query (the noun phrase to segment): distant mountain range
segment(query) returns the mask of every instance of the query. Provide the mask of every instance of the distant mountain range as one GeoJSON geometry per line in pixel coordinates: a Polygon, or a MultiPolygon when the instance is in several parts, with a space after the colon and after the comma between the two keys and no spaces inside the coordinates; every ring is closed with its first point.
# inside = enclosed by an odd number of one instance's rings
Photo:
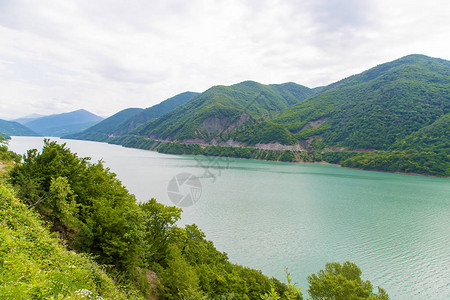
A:
{"type": "Polygon", "coordinates": [[[450,128],[450,61],[419,55],[410,55],[394,61],[379,65],[371,69],[329,85],[313,89],[293,83],[266,85],[251,81],[247,81],[229,86],[214,86],[200,94],[184,93],[168,99],[158,105],[143,110],[135,109],[124,110],[79,134],[66,137],[104,141],[168,153],[213,155],[289,161],[326,161],[356,168],[430,174],[450,176],[450,147],[448,139],[450,128]],[[270,152],[257,152],[258,149],[270,152]]]}
{"type": "Polygon", "coordinates": [[[25,126],[15,121],[9,121],[0,119],[0,134],[1,136],[9,138],[11,136],[38,136],[38,134],[32,130],[25,126]]]}
{"type": "Polygon", "coordinates": [[[64,138],[99,141],[106,142],[110,136],[117,136],[130,133],[139,126],[149,121],[161,116],[170,111],[187,102],[199,94],[198,93],[190,92],[184,92],[184,93],[177,95],[162,102],[161,103],[145,109],[133,108],[125,109],[106,119],[94,126],[80,133],[63,136],[64,138]]]}
{"type": "Polygon", "coordinates": [[[94,125],[103,120],[103,118],[87,111],[83,109],[61,114],[56,114],[38,118],[25,123],[24,125],[36,132],[40,135],[45,136],[53,136],[58,137],[69,134],[80,132],[94,125]]]}
{"type": "Polygon", "coordinates": [[[12,121],[0,120],[0,132],[7,136],[49,136],[60,137],[63,135],[71,134],[80,132],[94,125],[103,120],[103,118],[82,109],[71,112],[46,116],[35,114],[13,120],[12,121]]]}
{"type": "Polygon", "coordinates": [[[37,114],[31,114],[24,117],[12,120],[10,121],[14,121],[19,123],[23,125],[27,124],[26,123],[42,117],[45,117],[45,115],[37,114]]]}

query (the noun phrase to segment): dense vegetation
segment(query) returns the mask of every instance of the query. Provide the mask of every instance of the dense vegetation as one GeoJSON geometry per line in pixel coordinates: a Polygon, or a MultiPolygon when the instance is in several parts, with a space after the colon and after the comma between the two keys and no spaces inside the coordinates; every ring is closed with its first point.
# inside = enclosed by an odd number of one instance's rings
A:
{"type": "Polygon", "coordinates": [[[130,131],[117,134],[106,141],[127,146],[175,154],[195,154],[291,161],[326,161],[348,167],[396,172],[417,173],[449,177],[450,159],[448,135],[450,128],[450,62],[421,55],[411,55],[378,66],[325,87],[311,89],[291,83],[279,85],[264,85],[250,81],[230,86],[215,86],[175,109],[130,131]],[[283,156],[281,151],[257,150],[253,148],[265,148],[259,144],[297,145],[296,149],[304,148],[308,153],[299,156],[289,152],[283,156]],[[240,145],[236,148],[192,146],[192,143],[216,145],[240,145]],[[174,141],[182,144],[165,144],[157,141],[174,141]]]}
{"type": "Polygon", "coordinates": [[[231,86],[214,86],[185,104],[159,118],[145,124],[135,132],[140,135],[151,136],[155,138],[177,140],[181,141],[187,139],[201,139],[209,142],[214,139],[222,139],[227,133],[243,123],[269,118],[274,114],[279,112],[291,105],[303,100],[314,93],[312,89],[292,83],[288,83],[280,85],[264,85],[251,81],[247,81],[231,86]]]}
{"type": "Polygon", "coordinates": [[[251,147],[211,146],[202,146],[198,144],[190,144],[174,142],[163,142],[137,136],[129,135],[115,138],[110,140],[109,143],[122,145],[126,147],[148,150],[153,150],[160,153],[173,154],[201,155],[253,159],[290,162],[311,162],[316,160],[314,155],[312,155],[306,151],[294,151],[264,150],[251,147]]]}
{"type": "Polygon", "coordinates": [[[37,211],[50,226],[51,231],[58,233],[59,237],[64,239],[69,249],[93,255],[97,263],[108,266],[108,274],[128,287],[124,290],[130,295],[138,293],[137,297],[151,297],[151,285],[158,286],[152,290],[167,299],[206,296],[210,297],[225,296],[233,296],[240,299],[256,299],[275,285],[277,292],[284,293],[287,287],[275,279],[269,279],[258,271],[232,264],[228,260],[227,255],[216,250],[213,245],[195,225],[189,225],[181,229],[174,224],[180,219],[181,210],[175,207],[168,207],[158,203],[154,199],[142,204],[137,204],[133,195],[129,193],[109,170],[104,168],[102,162],[90,163],[88,159],[78,157],[63,145],[47,141],[41,153],[31,149],[25,156],[22,164],[17,164],[10,172],[10,181],[23,203],[37,211]],[[153,270],[158,275],[152,280],[148,280],[149,270],[153,270]]]}
{"type": "Polygon", "coordinates": [[[373,293],[373,287],[370,281],[364,281],[360,278],[362,273],[358,266],[353,263],[347,261],[342,264],[338,263],[327,263],[324,270],[321,270],[315,274],[308,276],[308,281],[310,284],[308,291],[313,300],[320,299],[332,299],[336,300],[359,299],[387,299],[389,298],[385,290],[379,287],[378,288],[378,293],[373,293]]]}
{"type": "Polygon", "coordinates": [[[38,134],[32,130],[25,126],[19,123],[14,121],[10,121],[2,120],[0,118],[0,133],[3,137],[7,138],[9,136],[37,136],[38,134]]]}
{"type": "Polygon", "coordinates": [[[139,113],[125,121],[121,123],[113,133],[116,135],[127,134],[133,131],[133,130],[141,125],[159,117],[173,110],[197,96],[200,93],[190,92],[185,92],[165,100],[158,104],[151,107],[145,109],[139,113]]]}
{"type": "Polygon", "coordinates": [[[431,124],[449,112],[450,94],[450,62],[418,55],[412,55],[374,68],[358,75],[350,77],[330,86],[321,93],[287,109],[275,117],[272,121],[286,126],[293,133],[302,133],[302,129],[310,123],[321,119],[326,120],[321,125],[305,134],[298,136],[304,139],[310,136],[321,137],[326,144],[331,147],[345,147],[351,149],[361,148],[366,149],[388,150],[394,143],[431,124]]]}
{"type": "Polygon", "coordinates": [[[125,299],[125,295],[121,293],[112,279],[106,275],[105,271],[88,256],[72,253],[59,244],[60,240],[52,236],[37,215],[31,211],[28,207],[15,197],[12,189],[1,184],[0,190],[0,298],[5,299],[58,299],[71,297],[75,299],[79,298],[84,294],[94,297],[101,296],[105,298],[125,299]]]}
{"type": "MultiPolygon", "coordinates": [[[[6,178],[0,180],[0,298],[79,298],[137,299],[158,297],[162,299],[303,299],[297,284],[293,284],[289,276],[287,285],[274,278],[268,278],[258,271],[230,263],[226,254],[217,250],[196,225],[186,225],[183,229],[175,225],[181,215],[181,208],[161,205],[154,199],[138,204],[133,197],[101,162],[93,163],[87,158],[80,158],[63,145],[46,140],[41,153],[36,150],[29,150],[21,163],[21,157],[7,149],[2,139],[0,152],[6,161],[15,162],[6,178]]],[[[370,293],[359,299],[387,299],[387,296],[370,293]]]]}

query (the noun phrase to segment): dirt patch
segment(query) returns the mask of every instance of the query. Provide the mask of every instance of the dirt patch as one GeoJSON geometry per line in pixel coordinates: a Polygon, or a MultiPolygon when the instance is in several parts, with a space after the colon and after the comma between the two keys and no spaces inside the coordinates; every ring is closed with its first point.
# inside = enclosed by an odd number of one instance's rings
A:
{"type": "Polygon", "coordinates": [[[255,148],[265,150],[269,150],[284,151],[288,150],[293,151],[300,151],[305,150],[302,146],[298,144],[294,145],[283,145],[279,143],[271,143],[267,144],[257,144],[256,143],[255,148]]]}
{"type": "Polygon", "coordinates": [[[299,132],[303,131],[304,129],[311,128],[317,128],[324,123],[327,119],[328,118],[324,118],[326,117],[311,121],[302,127],[299,132]]]}

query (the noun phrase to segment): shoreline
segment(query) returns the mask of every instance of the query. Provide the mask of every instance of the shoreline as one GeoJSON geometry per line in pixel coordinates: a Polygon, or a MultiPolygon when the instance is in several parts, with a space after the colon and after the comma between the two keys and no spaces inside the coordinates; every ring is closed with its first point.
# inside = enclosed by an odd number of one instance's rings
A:
{"type": "MultiPolygon", "coordinates": [[[[151,147],[140,147],[135,145],[131,145],[120,141],[116,142],[83,140],[79,139],[65,139],[58,137],[53,137],[62,140],[68,140],[83,141],[103,143],[121,146],[126,148],[130,148],[156,152],[162,154],[198,156],[213,157],[222,157],[244,159],[258,161],[263,161],[287,163],[305,163],[329,165],[334,165],[338,167],[349,169],[358,170],[379,172],[396,174],[441,178],[449,179],[449,176],[443,176],[424,173],[419,173],[395,171],[391,171],[376,169],[369,169],[343,166],[338,163],[333,163],[322,160],[323,161],[313,161],[313,157],[310,156],[311,160],[312,161],[300,161],[296,160],[292,161],[285,161],[277,159],[269,159],[249,157],[222,155],[217,155],[205,153],[176,153],[173,151],[158,151],[158,149],[163,143],[167,143],[183,145],[186,147],[193,146],[193,147],[198,146],[203,150],[207,147],[217,147],[239,149],[252,149],[256,151],[260,151],[261,157],[263,153],[267,155],[276,151],[281,158],[282,153],[287,152],[280,150],[269,150],[252,147],[215,146],[209,145],[209,146],[197,144],[188,144],[176,142],[166,142],[158,141],[139,136],[139,138],[152,143],[151,147]]],[[[305,150],[299,151],[286,150],[291,152],[306,153],[307,155],[312,155],[305,150]]],[[[45,139],[50,137],[41,137],[45,139]]]]}

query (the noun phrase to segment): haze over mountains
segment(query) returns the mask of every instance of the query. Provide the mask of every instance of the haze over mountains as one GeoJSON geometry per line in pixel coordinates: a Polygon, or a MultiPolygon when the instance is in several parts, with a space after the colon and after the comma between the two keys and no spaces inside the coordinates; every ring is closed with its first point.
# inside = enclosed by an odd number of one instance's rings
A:
{"type": "Polygon", "coordinates": [[[11,136],[37,136],[38,134],[32,130],[25,126],[19,123],[14,121],[10,121],[2,120],[0,118],[0,136],[6,137],[8,138],[11,136]]]}
{"type": "Polygon", "coordinates": [[[194,97],[198,95],[198,93],[190,92],[185,92],[168,99],[156,105],[145,109],[135,108],[131,108],[123,110],[106,119],[94,126],[80,133],[65,136],[65,138],[90,140],[97,141],[104,141],[108,140],[109,136],[115,136],[129,133],[139,126],[164,114],[170,111],[192,99],[194,97]]]}
{"type": "Polygon", "coordinates": [[[28,116],[11,121],[1,120],[0,127],[0,132],[6,135],[13,136],[50,136],[59,137],[63,135],[80,132],[94,125],[103,120],[103,118],[82,109],[71,112],[46,116],[38,115],[37,114],[28,116]]]}

